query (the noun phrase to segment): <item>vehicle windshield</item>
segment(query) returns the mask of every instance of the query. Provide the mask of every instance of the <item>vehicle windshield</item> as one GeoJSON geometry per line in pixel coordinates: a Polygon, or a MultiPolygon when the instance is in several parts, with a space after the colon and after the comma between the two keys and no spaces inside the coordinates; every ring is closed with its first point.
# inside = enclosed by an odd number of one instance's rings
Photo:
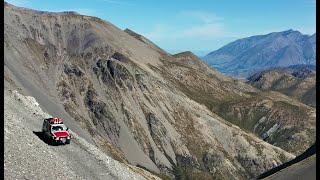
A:
{"type": "Polygon", "coordinates": [[[57,125],[53,125],[51,129],[52,132],[61,131],[65,131],[67,128],[65,125],[61,124],[57,125]]]}

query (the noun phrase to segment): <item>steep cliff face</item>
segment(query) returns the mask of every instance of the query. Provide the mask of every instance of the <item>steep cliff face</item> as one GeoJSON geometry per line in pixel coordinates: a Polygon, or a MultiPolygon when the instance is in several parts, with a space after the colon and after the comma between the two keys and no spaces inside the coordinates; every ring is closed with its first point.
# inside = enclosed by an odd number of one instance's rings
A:
{"type": "MultiPolygon", "coordinates": [[[[275,165],[291,159],[293,155],[258,138],[254,135],[246,132],[226,121],[212,111],[192,98],[178,86],[182,85],[165,75],[173,72],[169,63],[180,58],[161,52],[157,49],[108,23],[97,18],[70,13],[49,13],[19,8],[6,4],[5,9],[4,35],[5,39],[5,52],[4,57],[6,81],[24,93],[35,97],[42,107],[52,115],[63,117],[69,127],[81,136],[118,160],[142,167],[154,172],[177,178],[190,177],[201,177],[208,179],[212,177],[242,179],[256,176],[275,165]]],[[[213,85],[208,89],[221,94],[242,94],[242,91],[255,92],[254,88],[239,82],[240,85],[234,85],[234,80],[216,73],[204,76],[210,81],[221,79],[228,79],[221,85],[231,88],[215,89],[213,85]]],[[[195,71],[193,75],[181,77],[203,77],[203,71],[195,71]]],[[[209,67],[203,64],[202,68],[212,71],[209,67]]],[[[182,67],[182,73],[190,72],[182,67]]]]}

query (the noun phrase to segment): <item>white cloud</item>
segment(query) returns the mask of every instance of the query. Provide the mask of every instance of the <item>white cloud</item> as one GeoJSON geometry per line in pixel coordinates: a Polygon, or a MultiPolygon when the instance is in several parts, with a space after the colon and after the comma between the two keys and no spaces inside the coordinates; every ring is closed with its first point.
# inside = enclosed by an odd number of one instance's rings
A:
{"type": "Polygon", "coordinates": [[[191,28],[185,29],[182,33],[182,37],[186,37],[201,38],[212,38],[221,36],[225,35],[225,32],[224,25],[220,23],[208,23],[210,24],[205,24],[189,27],[191,28]]]}
{"type": "Polygon", "coordinates": [[[162,23],[164,24],[156,24],[153,29],[149,32],[144,34],[145,36],[153,41],[157,42],[169,40],[177,40],[187,38],[191,39],[194,38],[204,39],[220,37],[229,36],[229,34],[226,29],[223,23],[223,18],[211,13],[204,11],[181,11],[183,12],[178,12],[174,18],[176,18],[176,22],[181,22],[186,20],[191,21],[189,26],[180,27],[176,24],[162,23]]]}
{"type": "Polygon", "coordinates": [[[204,23],[211,23],[223,20],[224,19],[220,17],[213,13],[205,11],[195,10],[190,10],[188,11],[183,11],[179,13],[178,14],[179,17],[186,17],[190,19],[190,18],[197,19],[204,23]]]}

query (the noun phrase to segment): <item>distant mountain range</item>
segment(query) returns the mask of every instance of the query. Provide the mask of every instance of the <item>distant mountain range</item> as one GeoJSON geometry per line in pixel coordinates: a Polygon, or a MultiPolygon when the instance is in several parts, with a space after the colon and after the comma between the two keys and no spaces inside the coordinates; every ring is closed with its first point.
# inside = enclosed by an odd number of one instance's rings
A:
{"type": "Polygon", "coordinates": [[[287,67],[287,66],[303,64],[310,65],[315,65],[316,61],[315,57],[316,43],[316,34],[311,35],[305,35],[299,32],[299,31],[289,30],[281,32],[275,32],[263,35],[254,36],[237,40],[228,44],[217,50],[210,53],[202,58],[204,60],[210,65],[214,67],[224,74],[236,77],[247,77],[259,71],[274,67],[287,67]]]}

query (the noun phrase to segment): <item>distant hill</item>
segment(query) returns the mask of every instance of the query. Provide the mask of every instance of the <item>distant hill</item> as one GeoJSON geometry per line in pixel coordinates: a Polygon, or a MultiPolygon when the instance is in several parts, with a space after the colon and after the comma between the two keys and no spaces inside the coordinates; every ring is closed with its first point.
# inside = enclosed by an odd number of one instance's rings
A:
{"type": "Polygon", "coordinates": [[[259,71],[274,67],[283,67],[300,64],[315,65],[316,59],[315,60],[316,35],[314,34],[310,36],[302,34],[298,31],[290,30],[280,32],[275,32],[263,35],[254,36],[234,41],[219,49],[210,53],[202,58],[208,63],[208,64],[216,68],[222,73],[236,77],[247,77],[259,71]]]}
{"type": "Polygon", "coordinates": [[[302,102],[308,105],[315,107],[316,105],[316,66],[312,65],[294,65],[289,67],[279,68],[274,68],[262,71],[257,73],[253,75],[248,78],[248,82],[252,85],[263,90],[271,90],[278,91],[290,96],[294,97],[298,99],[302,102]]]}

